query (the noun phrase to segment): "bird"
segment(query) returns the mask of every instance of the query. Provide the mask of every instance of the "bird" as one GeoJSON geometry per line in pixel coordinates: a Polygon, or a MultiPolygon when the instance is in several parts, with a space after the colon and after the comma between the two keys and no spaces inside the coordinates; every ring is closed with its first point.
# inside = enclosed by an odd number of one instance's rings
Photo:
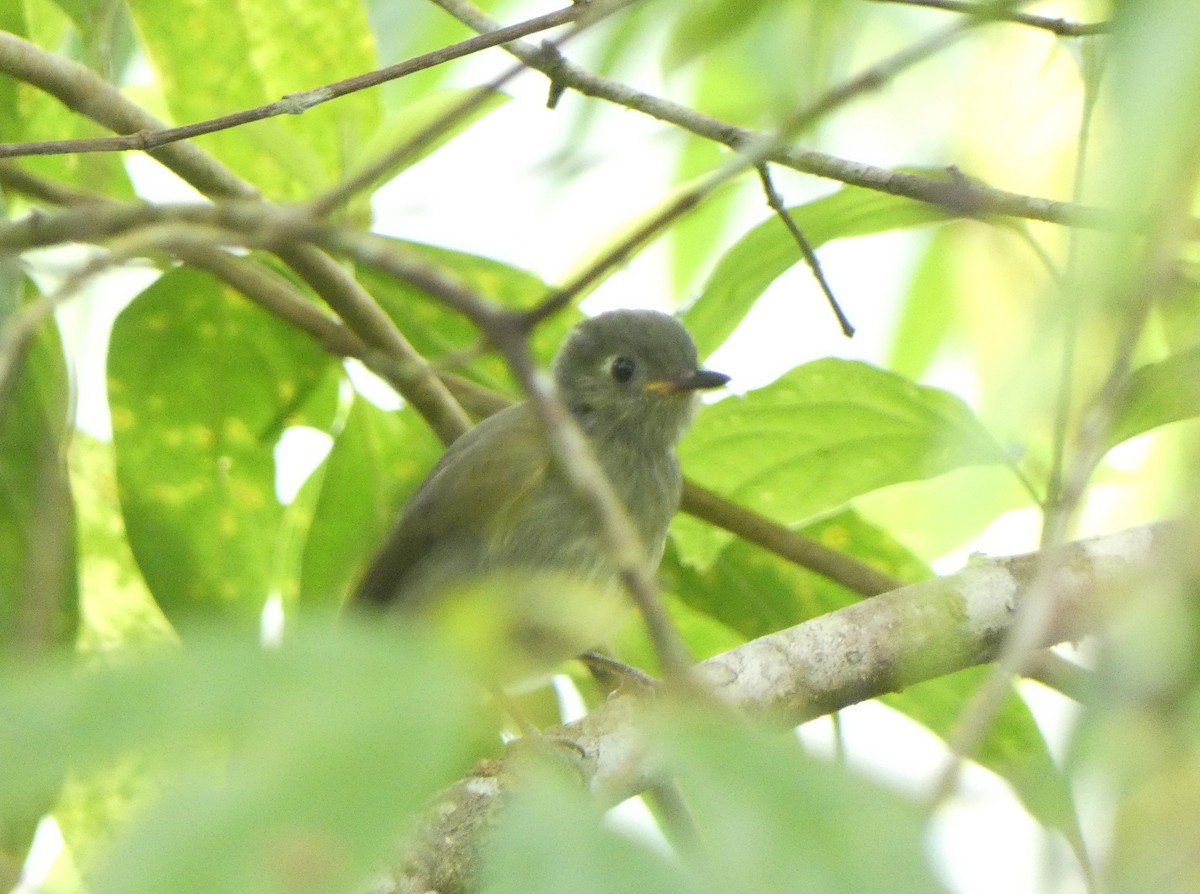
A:
{"type": "MultiPolygon", "coordinates": [[[[411,498],[348,598],[351,607],[401,613],[422,611],[478,580],[496,577],[506,584],[538,576],[615,590],[617,576],[593,517],[553,460],[541,420],[528,400],[489,416],[453,442],[411,498]]],[[[730,377],[700,367],[694,341],[678,319],[657,311],[623,308],[584,319],[571,330],[551,363],[555,390],[586,437],[617,496],[625,506],[636,533],[655,568],[662,556],[669,522],[679,506],[683,481],[675,448],[698,412],[698,392],[723,386],[730,377]]]]}

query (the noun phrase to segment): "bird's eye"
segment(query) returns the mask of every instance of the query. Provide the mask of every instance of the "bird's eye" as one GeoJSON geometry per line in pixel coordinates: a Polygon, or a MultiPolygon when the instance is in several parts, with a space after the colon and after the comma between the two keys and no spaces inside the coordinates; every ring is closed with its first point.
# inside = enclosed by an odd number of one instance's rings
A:
{"type": "Polygon", "coordinates": [[[636,369],[636,364],[634,360],[630,358],[622,356],[618,356],[611,361],[610,370],[613,379],[617,382],[623,384],[628,382],[633,376],[636,369]]]}

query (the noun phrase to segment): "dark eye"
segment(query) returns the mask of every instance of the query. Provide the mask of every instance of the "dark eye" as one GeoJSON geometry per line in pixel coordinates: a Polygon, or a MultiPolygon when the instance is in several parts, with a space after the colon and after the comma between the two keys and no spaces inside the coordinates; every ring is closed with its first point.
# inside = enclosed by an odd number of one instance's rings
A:
{"type": "Polygon", "coordinates": [[[611,361],[610,372],[615,381],[623,384],[628,382],[633,376],[636,369],[636,364],[634,360],[630,358],[622,356],[618,356],[611,361]]]}

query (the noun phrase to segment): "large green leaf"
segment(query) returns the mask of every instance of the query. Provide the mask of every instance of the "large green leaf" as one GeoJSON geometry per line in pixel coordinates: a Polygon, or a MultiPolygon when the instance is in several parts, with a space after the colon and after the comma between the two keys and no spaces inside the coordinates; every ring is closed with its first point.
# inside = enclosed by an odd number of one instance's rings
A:
{"type": "MultiPolygon", "coordinates": [[[[769,285],[802,258],[793,236],[777,217],[771,217],[747,233],[722,257],[699,298],[682,315],[683,321],[695,338],[701,357],[708,356],[726,340],[769,285]]],[[[953,214],[944,208],[848,185],[828,196],[787,210],[813,248],[832,240],[930,224],[952,218],[953,214]]]]}
{"type": "Polygon", "coordinates": [[[433,793],[459,776],[482,750],[477,691],[460,667],[418,633],[340,625],[333,629],[296,633],[277,650],[266,651],[238,637],[196,636],[187,649],[161,649],[87,670],[51,666],[0,676],[0,765],[22,771],[0,773],[0,823],[53,792],[64,771],[85,779],[136,755],[159,784],[157,798],[143,802],[122,829],[104,831],[117,839],[99,864],[87,867],[95,892],[234,891],[274,892],[356,890],[387,856],[433,793]]]}
{"type": "Polygon", "coordinates": [[[222,614],[255,624],[271,585],[282,511],[275,493],[274,447],[290,414],[305,404],[332,361],[307,336],[284,324],[201,272],[183,268],[164,276],[129,305],[114,325],[109,352],[109,391],[119,491],[130,547],[155,598],[174,625],[222,614]]]}
{"type": "MultiPolygon", "coordinates": [[[[935,476],[964,465],[1006,462],[1005,457],[962,400],[946,392],[924,386],[863,363],[827,358],[797,367],[767,387],[707,407],[679,448],[684,471],[702,484],[781,523],[791,525],[837,509],[852,498],[892,484],[935,476]]],[[[680,542],[686,561],[706,561],[727,538],[716,531],[707,537],[698,534],[680,542]]]]}
{"type": "Polygon", "coordinates": [[[1193,347],[1173,355],[1162,361],[1145,365],[1133,371],[1115,409],[1113,422],[1107,434],[1106,443],[1111,446],[1162,425],[1200,415],[1200,348],[1193,347]]]}
{"type": "MultiPolygon", "coordinates": [[[[130,8],[174,120],[181,125],[268,103],[294,92],[310,89],[376,68],[373,40],[361,0],[246,0],[224,4],[166,4],[150,0],[131,0],[130,8]]],[[[335,182],[358,146],[373,133],[380,117],[377,93],[361,91],[309,109],[303,115],[277,117],[199,138],[197,142],[274,199],[303,199],[335,182]]]]}

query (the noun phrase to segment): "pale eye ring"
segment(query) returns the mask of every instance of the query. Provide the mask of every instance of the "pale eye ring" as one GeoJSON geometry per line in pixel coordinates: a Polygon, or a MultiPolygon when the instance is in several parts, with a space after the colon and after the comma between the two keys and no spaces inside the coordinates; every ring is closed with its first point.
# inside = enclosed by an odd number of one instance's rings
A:
{"type": "Polygon", "coordinates": [[[636,370],[636,363],[633,359],[623,356],[617,356],[611,360],[609,371],[612,377],[615,381],[621,384],[628,383],[632,378],[636,370]]]}

